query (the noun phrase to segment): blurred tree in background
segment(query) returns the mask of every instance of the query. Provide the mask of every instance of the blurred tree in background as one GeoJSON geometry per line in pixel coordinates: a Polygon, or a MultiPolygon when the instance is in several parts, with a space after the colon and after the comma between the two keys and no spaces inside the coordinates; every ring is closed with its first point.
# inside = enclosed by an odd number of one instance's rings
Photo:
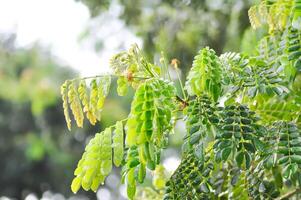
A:
{"type": "Polygon", "coordinates": [[[99,36],[104,30],[100,26],[110,19],[100,17],[106,15],[106,11],[118,3],[121,7],[119,17],[143,42],[143,51],[147,53],[150,58],[154,60],[153,55],[159,57],[158,53],[164,51],[169,59],[175,58],[179,59],[185,72],[190,68],[193,57],[200,48],[206,46],[210,46],[219,53],[223,51],[239,51],[242,37],[244,32],[249,26],[247,11],[251,4],[252,0],[157,0],[153,1],[143,0],[135,0],[129,1],[123,0],[115,1],[103,0],[105,1],[93,0],[76,0],[82,2],[87,5],[93,18],[98,23],[94,23],[87,31],[86,36],[94,37],[97,44],[101,43],[99,36]]]}
{"type": "Polygon", "coordinates": [[[75,73],[69,68],[60,66],[51,55],[51,54],[37,44],[28,49],[16,47],[15,42],[16,34],[1,35],[0,48],[0,128],[1,132],[0,137],[0,154],[1,158],[0,163],[1,172],[0,181],[0,194],[19,199],[24,199],[27,194],[33,192],[39,195],[44,191],[51,190],[65,194],[69,194],[69,181],[72,176],[73,164],[78,158],[81,153],[84,138],[83,131],[76,133],[77,139],[70,137],[66,133],[63,115],[61,109],[61,102],[59,94],[59,85],[67,78],[74,77],[75,73]]]}
{"type": "Polygon", "coordinates": [[[58,88],[63,79],[72,77],[76,74],[67,67],[59,66],[47,51],[36,45],[28,49],[16,48],[15,43],[16,34],[11,35],[2,35],[0,43],[0,128],[1,132],[0,137],[0,154],[1,158],[0,165],[1,170],[0,183],[0,194],[2,194],[19,199],[23,199],[27,193],[32,192],[39,194],[44,190],[51,189],[58,191],[68,191],[68,183],[64,177],[73,175],[67,170],[72,168],[72,162],[76,157],[80,143],[76,142],[65,134],[65,128],[64,121],[60,107],[59,92],[58,88]]]}
{"type": "MultiPolygon", "coordinates": [[[[71,195],[70,185],[73,175],[74,165],[78,160],[83,152],[86,140],[103,126],[107,126],[119,119],[126,116],[128,104],[126,100],[122,103],[115,101],[116,94],[109,95],[109,99],[106,103],[107,108],[103,111],[106,116],[98,126],[81,129],[73,130],[72,137],[67,131],[61,105],[60,86],[65,79],[76,77],[76,73],[67,66],[62,66],[56,58],[52,56],[48,50],[36,44],[28,48],[23,48],[17,47],[15,43],[16,34],[1,34],[0,39],[0,152],[1,159],[0,162],[1,173],[0,180],[0,195],[4,195],[10,197],[20,199],[24,199],[28,194],[33,193],[41,197],[42,193],[49,190],[67,196],[71,195]]],[[[91,192],[87,197],[95,198],[95,194],[91,192]]]]}

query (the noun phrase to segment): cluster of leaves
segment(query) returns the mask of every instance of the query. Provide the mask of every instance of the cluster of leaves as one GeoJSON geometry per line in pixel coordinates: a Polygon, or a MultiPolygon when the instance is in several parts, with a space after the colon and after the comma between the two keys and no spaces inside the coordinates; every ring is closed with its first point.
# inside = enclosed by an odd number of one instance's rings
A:
{"type": "Polygon", "coordinates": [[[262,94],[271,95],[275,94],[280,95],[289,91],[285,86],[287,84],[284,76],[281,69],[279,69],[273,65],[269,65],[266,61],[259,57],[250,57],[242,55],[235,53],[225,53],[220,56],[220,58],[225,67],[223,71],[229,74],[226,74],[223,81],[226,86],[225,92],[228,92],[231,97],[236,97],[239,95],[245,95],[253,99],[257,94],[262,94]]]}
{"type": "Polygon", "coordinates": [[[215,103],[211,102],[208,96],[204,95],[202,96],[197,98],[192,102],[189,104],[186,111],[187,113],[186,123],[187,133],[186,137],[184,138],[186,141],[183,146],[184,147],[184,151],[188,150],[194,147],[194,145],[199,143],[200,139],[202,139],[206,138],[207,134],[209,134],[211,129],[215,127],[213,125],[219,122],[219,120],[217,112],[218,109],[215,103]]]}
{"type": "Polygon", "coordinates": [[[294,78],[296,71],[300,71],[301,61],[300,62],[301,55],[300,50],[300,29],[301,31],[300,0],[282,0],[272,1],[264,0],[258,5],[256,5],[250,8],[249,13],[250,20],[252,27],[256,29],[266,24],[268,25],[269,29],[269,35],[266,36],[261,43],[264,41],[268,44],[266,45],[261,45],[261,49],[260,47],[259,52],[260,53],[266,52],[263,56],[267,56],[271,60],[275,58],[274,62],[280,61],[277,63],[286,68],[287,72],[294,78]]]}
{"type": "Polygon", "coordinates": [[[200,95],[205,92],[211,96],[215,100],[217,100],[221,91],[221,66],[220,62],[213,49],[206,48],[202,49],[199,53],[195,58],[191,69],[188,75],[186,87],[190,95],[200,95]]]}
{"type": "Polygon", "coordinates": [[[74,173],[75,177],[71,185],[71,189],[75,194],[81,186],[86,190],[92,190],[96,192],[100,184],[104,184],[104,180],[110,173],[112,169],[112,163],[114,163],[116,167],[120,166],[123,160],[123,156],[124,130],[123,124],[120,120],[113,126],[105,129],[103,132],[95,134],[94,138],[90,140],[89,144],[86,146],[85,151],[74,173]],[[114,132],[111,130],[114,129],[114,132]]]}
{"type": "MultiPolygon", "coordinates": [[[[138,47],[134,45],[128,52],[123,52],[114,56],[111,60],[111,66],[117,79],[117,93],[121,96],[125,95],[130,85],[136,90],[132,103],[131,110],[127,118],[106,129],[102,133],[97,133],[87,146],[81,160],[79,161],[71,187],[73,192],[77,192],[81,187],[86,190],[91,190],[96,191],[100,184],[103,184],[106,178],[112,170],[113,161],[117,167],[122,166],[122,181],[126,184],[128,197],[133,199],[136,192],[136,183],[143,183],[146,175],[146,170],[158,171],[161,161],[161,150],[167,147],[169,134],[172,133],[176,115],[176,89],[170,81],[160,78],[160,68],[146,61],[138,47]]],[[[101,119],[100,115],[105,99],[109,92],[111,80],[111,76],[106,75],[94,77],[90,82],[90,87],[86,87],[86,79],[90,78],[68,80],[62,85],[61,90],[64,112],[68,128],[71,129],[71,119],[69,113],[69,107],[78,127],[83,127],[84,113],[92,125],[101,119]]],[[[165,187],[158,177],[155,181],[159,188],[165,187]]]]}
{"type": "Polygon", "coordinates": [[[87,88],[85,79],[80,80],[80,83],[76,80],[67,80],[61,87],[61,93],[63,102],[64,114],[68,129],[71,130],[71,120],[69,112],[69,105],[75,120],[78,127],[83,127],[84,117],[84,112],[86,115],[86,117],[93,126],[101,118],[100,113],[103,107],[105,99],[109,92],[111,81],[110,76],[105,76],[98,79],[100,80],[94,79],[90,82],[90,88],[87,88]]]}
{"type": "Polygon", "coordinates": [[[132,104],[130,113],[126,124],[127,128],[126,144],[129,148],[125,162],[127,163],[123,168],[123,174],[126,178],[128,193],[128,195],[131,199],[135,195],[136,181],[134,177],[135,171],[138,171],[137,181],[143,184],[146,172],[146,167],[151,170],[153,170],[160,164],[161,150],[167,146],[168,135],[170,134],[173,122],[173,112],[175,108],[174,103],[175,92],[174,87],[167,82],[159,79],[149,79],[139,86],[135,94],[132,104]]]}
{"type": "MultiPolygon", "coordinates": [[[[182,162],[166,183],[164,199],[282,199],[299,195],[301,182],[301,164],[300,89],[295,82],[301,76],[299,68],[299,56],[288,49],[288,45],[301,45],[299,41],[288,35],[293,28],[299,35],[299,1],[279,0],[277,1],[263,1],[257,6],[251,8],[249,13],[253,27],[257,28],[263,23],[268,23],[269,35],[258,43],[258,54],[254,56],[231,53],[226,53],[219,56],[211,49],[207,47],[201,50],[194,60],[193,65],[188,75],[185,88],[181,87],[185,100],[177,96],[175,87],[170,80],[164,79],[168,70],[166,65],[158,66],[147,61],[136,45],[128,51],[118,54],[112,58],[111,63],[118,85],[117,92],[123,96],[130,85],[136,90],[128,118],[115,125],[116,129],[112,139],[111,127],[96,135],[90,142],[75,172],[76,177],[71,185],[75,193],[81,185],[85,190],[91,189],[95,191],[112,169],[112,159],[117,166],[122,165],[122,180],[126,185],[128,198],[135,199],[137,184],[144,182],[147,170],[160,172],[161,151],[168,146],[168,139],[173,130],[177,115],[185,117],[187,131],[183,144],[182,162]],[[280,15],[274,15],[281,10],[280,15]],[[270,43],[276,43],[275,47],[270,43]],[[114,159],[112,152],[114,148],[114,159]]],[[[69,104],[78,126],[83,126],[83,112],[91,112],[98,121],[104,98],[108,94],[109,77],[100,85],[92,79],[90,97],[81,91],[84,86],[78,88],[78,96],[74,80],[68,81],[61,87],[67,124],[70,128],[70,118],[68,114],[69,104]]],[[[165,181],[159,180],[157,175],[153,178],[158,190],[162,189],[165,181]]],[[[100,82],[105,78],[100,78],[100,82]]]]}
{"type": "Polygon", "coordinates": [[[168,200],[175,199],[180,199],[184,197],[186,199],[196,199],[194,200],[208,198],[212,187],[212,172],[214,168],[214,164],[212,163],[212,159],[210,159],[210,154],[203,157],[197,157],[193,151],[192,152],[188,152],[183,155],[182,161],[177,169],[171,177],[166,184],[166,194],[164,199],[168,200]]]}
{"type": "Polygon", "coordinates": [[[222,119],[219,125],[220,132],[216,135],[215,142],[214,146],[216,150],[216,161],[227,161],[231,155],[235,157],[235,161],[238,167],[246,169],[250,168],[252,160],[252,156],[257,150],[261,150],[262,145],[259,139],[264,135],[260,129],[261,128],[256,122],[257,120],[254,116],[255,113],[249,110],[246,106],[240,105],[232,105],[230,106],[226,106],[221,114],[222,119]]]}

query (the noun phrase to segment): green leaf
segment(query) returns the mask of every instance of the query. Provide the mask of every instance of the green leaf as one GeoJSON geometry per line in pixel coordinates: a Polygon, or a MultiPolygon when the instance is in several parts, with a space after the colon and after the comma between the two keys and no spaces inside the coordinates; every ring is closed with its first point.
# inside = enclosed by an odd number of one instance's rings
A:
{"type": "Polygon", "coordinates": [[[289,179],[291,175],[291,170],[292,166],[291,165],[287,165],[283,170],[283,176],[285,179],[289,179]]]}
{"type": "Polygon", "coordinates": [[[274,155],[269,155],[264,161],[264,165],[267,169],[271,169],[275,163],[274,162],[274,155]]]}
{"type": "Polygon", "coordinates": [[[196,147],[195,149],[195,153],[196,157],[200,160],[201,163],[204,159],[204,148],[203,150],[204,146],[203,143],[199,143],[196,147]]]}
{"type": "Polygon", "coordinates": [[[278,161],[278,164],[283,164],[289,161],[289,156],[285,156],[281,157],[278,161]]]}
{"type": "Polygon", "coordinates": [[[128,90],[128,86],[126,77],[122,76],[118,78],[117,83],[117,92],[119,96],[125,96],[127,94],[128,90]]]}
{"type": "Polygon", "coordinates": [[[252,143],[248,143],[244,142],[243,145],[248,152],[255,153],[255,149],[252,143]]]}
{"type": "Polygon", "coordinates": [[[113,137],[113,145],[114,155],[113,159],[114,163],[117,167],[120,166],[121,163],[123,159],[124,149],[123,143],[124,141],[124,133],[123,126],[122,122],[118,121],[117,123],[116,121],[116,126],[115,131],[113,137]]]}
{"type": "Polygon", "coordinates": [[[146,175],[146,166],[145,165],[141,163],[139,167],[138,174],[138,179],[139,183],[143,183],[144,180],[146,175]]]}
{"type": "Polygon", "coordinates": [[[221,97],[222,87],[221,83],[222,79],[222,69],[221,64],[219,59],[216,55],[215,51],[207,47],[200,50],[198,55],[194,59],[192,67],[188,75],[185,87],[188,91],[189,95],[193,96],[194,95],[200,96],[202,94],[207,93],[216,102],[220,95],[221,97]]]}
{"type": "Polygon", "coordinates": [[[152,160],[148,160],[147,163],[147,168],[151,170],[155,170],[156,163],[153,161],[152,160]]]}
{"type": "Polygon", "coordinates": [[[266,188],[263,182],[261,182],[259,186],[259,192],[261,193],[265,193],[266,192],[266,188]]]}
{"type": "Polygon", "coordinates": [[[76,192],[80,189],[81,183],[81,178],[79,177],[75,177],[72,182],[71,187],[71,189],[73,193],[78,193],[76,192]]]}
{"type": "Polygon", "coordinates": [[[193,145],[197,143],[198,143],[198,142],[200,139],[202,135],[201,133],[194,133],[194,134],[190,136],[190,144],[193,145]]]}
{"type": "Polygon", "coordinates": [[[233,148],[229,147],[224,149],[223,149],[221,154],[223,162],[224,161],[226,161],[231,153],[232,149],[233,148]]]}
{"type": "Polygon", "coordinates": [[[254,138],[253,141],[254,144],[256,149],[261,152],[263,152],[265,149],[265,144],[257,138],[254,138]]]}
{"type": "Polygon", "coordinates": [[[239,151],[235,158],[236,162],[239,167],[242,165],[244,158],[244,152],[240,151],[240,153],[239,151]]]}
{"type": "Polygon", "coordinates": [[[245,163],[246,169],[249,169],[250,168],[252,159],[251,155],[247,152],[245,152],[245,163]]]}
{"type": "Polygon", "coordinates": [[[91,189],[93,192],[97,192],[98,186],[99,188],[100,183],[102,183],[102,181],[103,181],[101,177],[97,177],[99,178],[94,179],[91,185],[91,189]]]}
{"type": "Polygon", "coordinates": [[[291,149],[293,153],[297,154],[301,153],[301,147],[292,147],[291,149]]]}
{"type": "Polygon", "coordinates": [[[210,191],[209,187],[207,183],[202,183],[201,186],[201,190],[205,193],[209,193],[210,191]]]}
{"type": "Polygon", "coordinates": [[[192,135],[199,130],[200,130],[200,126],[194,126],[190,129],[189,134],[192,135]]]}
{"type": "Polygon", "coordinates": [[[129,169],[127,173],[127,178],[126,176],[127,180],[127,185],[131,186],[135,185],[135,170],[136,169],[132,168],[130,169],[129,169]]]}
{"type": "Polygon", "coordinates": [[[136,185],[128,185],[127,188],[127,194],[128,198],[132,200],[133,199],[134,199],[136,192],[136,185]]]}
{"type": "Polygon", "coordinates": [[[282,188],[283,186],[283,180],[281,172],[279,168],[276,167],[272,169],[272,173],[275,180],[275,184],[276,184],[278,188],[282,188]]]}
{"type": "Polygon", "coordinates": [[[135,158],[136,159],[131,160],[128,162],[128,166],[129,168],[133,168],[140,164],[140,163],[139,159],[135,158]]]}
{"type": "Polygon", "coordinates": [[[292,161],[298,164],[301,164],[301,155],[293,155],[290,157],[292,161]]]}

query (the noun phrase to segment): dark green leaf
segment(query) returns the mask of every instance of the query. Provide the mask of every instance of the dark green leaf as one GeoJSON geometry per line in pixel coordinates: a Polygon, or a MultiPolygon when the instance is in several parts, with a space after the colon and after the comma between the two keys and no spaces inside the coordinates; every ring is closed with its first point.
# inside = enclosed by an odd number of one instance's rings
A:
{"type": "Polygon", "coordinates": [[[239,151],[235,158],[236,162],[239,167],[242,165],[244,158],[244,152],[240,151],[240,153],[239,151]]]}
{"type": "Polygon", "coordinates": [[[223,148],[221,156],[223,161],[226,161],[231,153],[232,149],[231,147],[228,147],[224,149],[223,148]]]}
{"type": "Polygon", "coordinates": [[[197,141],[198,143],[202,135],[199,131],[198,133],[195,133],[190,136],[190,144],[193,145],[197,143],[197,141]]]}
{"type": "Polygon", "coordinates": [[[253,141],[256,149],[262,152],[265,150],[265,144],[257,138],[254,138],[253,141]]]}
{"type": "Polygon", "coordinates": [[[245,152],[245,163],[246,169],[249,169],[251,165],[251,159],[252,161],[251,155],[247,152],[245,152]]]}

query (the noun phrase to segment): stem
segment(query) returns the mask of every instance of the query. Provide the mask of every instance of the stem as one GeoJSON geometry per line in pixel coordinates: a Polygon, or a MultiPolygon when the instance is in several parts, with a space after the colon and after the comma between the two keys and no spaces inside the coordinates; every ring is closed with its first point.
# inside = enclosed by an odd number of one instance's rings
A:
{"type": "Polygon", "coordinates": [[[148,64],[148,62],[146,62],[146,60],[142,52],[138,46],[136,44],[136,48],[138,49],[138,52],[136,52],[140,55],[138,56],[139,55],[135,55],[136,59],[136,62],[138,66],[142,65],[143,69],[144,67],[146,71],[153,77],[158,77],[158,74],[151,69],[148,64]],[[142,59],[139,59],[140,58],[142,59]]]}
{"type": "MultiPolygon", "coordinates": [[[[122,120],[118,120],[121,122],[122,122],[122,124],[130,118],[128,117],[122,120]]],[[[112,125],[108,128],[112,128],[116,126],[116,122],[115,124],[112,125]]]]}
{"type": "Polygon", "coordinates": [[[183,96],[186,101],[187,99],[187,98],[182,82],[177,68],[175,68],[175,70],[177,74],[178,81],[179,81],[183,96]]]}
{"type": "Polygon", "coordinates": [[[283,195],[276,199],[277,200],[282,200],[287,199],[300,192],[301,192],[301,188],[297,188],[297,189],[291,191],[283,195]]]}
{"type": "Polygon", "coordinates": [[[153,73],[151,69],[147,66],[143,65],[145,69],[149,72],[152,77],[157,77],[158,75],[153,73]]]}
{"type": "Polygon", "coordinates": [[[164,56],[163,52],[161,52],[161,56],[163,67],[164,65],[165,70],[167,73],[170,80],[171,81],[172,81],[171,76],[168,69],[168,66],[165,60],[165,56],[164,56]]]}
{"type": "MultiPolygon", "coordinates": [[[[109,76],[118,77],[124,77],[126,76],[118,75],[109,74],[107,75],[99,75],[91,76],[80,78],[81,77],[77,78],[75,78],[68,81],[72,81],[81,80],[85,79],[84,80],[88,79],[97,78],[109,76]]],[[[178,96],[176,96],[176,99],[181,102],[187,104],[187,102],[180,97],[178,96]]],[[[153,77],[140,77],[134,76],[131,78],[142,79],[149,79],[153,77]]]]}
{"type": "Polygon", "coordinates": [[[182,120],[184,119],[181,117],[178,118],[176,118],[175,121],[182,120]]]}
{"type": "MultiPolygon", "coordinates": [[[[108,76],[115,77],[125,77],[127,76],[119,75],[110,74],[106,75],[101,75],[89,76],[81,78],[82,77],[72,79],[69,81],[82,80],[83,80],[95,78],[99,78],[108,76]]],[[[149,79],[152,77],[142,77],[134,76],[131,78],[140,79],[149,79]]]]}
{"type": "Polygon", "coordinates": [[[165,79],[169,78],[167,76],[167,69],[165,64],[164,61],[165,60],[164,57],[163,51],[161,51],[161,56],[159,62],[161,63],[162,67],[161,66],[162,70],[163,78],[165,79]]]}

